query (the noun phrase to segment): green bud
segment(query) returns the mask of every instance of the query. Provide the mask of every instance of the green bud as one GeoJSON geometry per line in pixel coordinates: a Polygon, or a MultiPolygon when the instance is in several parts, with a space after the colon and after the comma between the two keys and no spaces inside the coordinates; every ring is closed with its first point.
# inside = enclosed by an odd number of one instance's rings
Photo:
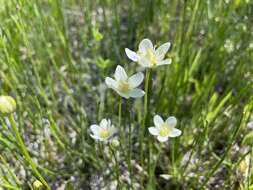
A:
{"type": "Polygon", "coordinates": [[[5,115],[11,114],[11,113],[15,112],[16,108],[16,104],[15,100],[12,97],[8,96],[0,96],[0,114],[5,115]]]}
{"type": "Polygon", "coordinates": [[[113,139],[111,142],[111,145],[115,148],[119,146],[120,144],[120,143],[117,139],[113,139]]]}
{"type": "Polygon", "coordinates": [[[33,186],[36,190],[38,190],[42,188],[43,186],[43,185],[39,180],[35,180],[37,181],[34,181],[33,186]]]}

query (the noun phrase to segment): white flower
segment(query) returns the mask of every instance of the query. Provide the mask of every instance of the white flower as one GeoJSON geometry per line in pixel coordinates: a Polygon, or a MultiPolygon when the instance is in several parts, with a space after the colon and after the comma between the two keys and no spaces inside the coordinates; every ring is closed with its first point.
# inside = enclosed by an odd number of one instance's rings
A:
{"type": "Polygon", "coordinates": [[[154,120],[155,127],[149,127],[149,131],[151,135],[157,136],[158,141],[163,142],[167,141],[169,137],[175,137],[180,136],[182,132],[178,129],[175,128],[176,124],[177,124],[177,120],[176,118],[172,116],[173,117],[168,117],[166,121],[164,122],[162,118],[158,115],[155,115],[153,120],[154,120]]]}
{"type": "Polygon", "coordinates": [[[128,58],[135,62],[138,62],[141,66],[145,67],[149,67],[149,68],[158,66],[162,65],[166,65],[171,64],[172,60],[170,59],[164,59],[165,57],[165,55],[169,49],[171,45],[171,43],[169,42],[165,43],[156,49],[153,45],[151,41],[148,39],[144,39],[140,42],[139,46],[139,50],[136,52],[133,51],[127,48],[125,48],[126,56],[127,54],[128,58]]]}
{"type": "Polygon", "coordinates": [[[108,87],[113,89],[114,90],[121,96],[127,99],[130,97],[134,98],[138,98],[143,96],[146,93],[142,90],[135,87],[137,87],[141,84],[144,78],[144,77],[143,73],[139,72],[135,74],[130,77],[128,77],[124,69],[124,68],[119,65],[118,65],[115,71],[114,78],[115,76],[115,80],[109,77],[106,77],[105,82],[108,87]]]}
{"type": "Polygon", "coordinates": [[[102,119],[102,120],[99,125],[94,124],[90,126],[90,128],[93,134],[89,135],[94,139],[95,139],[105,142],[111,138],[116,132],[116,128],[112,125],[110,120],[108,119],[109,120],[105,119],[102,119]]]}

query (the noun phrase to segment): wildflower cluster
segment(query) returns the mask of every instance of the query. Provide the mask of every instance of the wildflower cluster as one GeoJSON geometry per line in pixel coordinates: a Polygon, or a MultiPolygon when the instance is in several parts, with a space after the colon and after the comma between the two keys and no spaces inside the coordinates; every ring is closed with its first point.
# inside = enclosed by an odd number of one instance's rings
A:
{"type": "MultiPolygon", "coordinates": [[[[157,48],[152,43],[149,39],[144,39],[140,42],[139,47],[137,52],[131,50],[125,47],[125,52],[128,58],[137,63],[141,66],[145,68],[154,68],[158,66],[171,64],[172,60],[169,58],[164,58],[171,45],[170,42],[165,43],[157,48]]],[[[109,77],[105,77],[105,82],[108,88],[112,89],[120,96],[126,99],[133,98],[140,98],[144,96],[145,92],[139,88],[144,79],[144,75],[141,71],[131,76],[128,76],[125,70],[121,65],[117,65],[114,75],[114,79],[109,77]]],[[[170,117],[165,121],[158,115],[154,115],[154,123],[155,127],[149,127],[149,133],[157,137],[158,141],[163,142],[167,141],[169,137],[176,137],[181,135],[181,131],[175,128],[177,121],[175,117],[170,117]]],[[[111,123],[110,119],[103,119],[99,125],[94,124],[89,127],[92,132],[91,137],[94,139],[104,142],[108,142],[111,138],[115,134],[117,130],[111,123]]]]}

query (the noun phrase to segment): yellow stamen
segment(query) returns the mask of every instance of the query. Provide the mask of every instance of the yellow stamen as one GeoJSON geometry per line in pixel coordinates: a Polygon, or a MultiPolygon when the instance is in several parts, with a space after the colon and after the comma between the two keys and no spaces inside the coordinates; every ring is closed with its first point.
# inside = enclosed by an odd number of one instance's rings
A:
{"type": "Polygon", "coordinates": [[[157,61],[156,57],[153,51],[152,50],[148,50],[146,54],[146,58],[150,61],[151,65],[156,65],[157,61]]]}
{"type": "Polygon", "coordinates": [[[159,134],[161,137],[165,137],[169,135],[170,131],[171,131],[169,127],[165,125],[164,125],[160,127],[159,130],[159,134]]]}
{"type": "Polygon", "coordinates": [[[104,139],[108,138],[110,135],[110,133],[108,129],[101,129],[99,135],[100,133],[100,137],[104,139]]]}
{"type": "Polygon", "coordinates": [[[130,85],[125,81],[120,81],[118,85],[118,89],[123,92],[125,92],[129,91],[130,87],[130,85]]]}

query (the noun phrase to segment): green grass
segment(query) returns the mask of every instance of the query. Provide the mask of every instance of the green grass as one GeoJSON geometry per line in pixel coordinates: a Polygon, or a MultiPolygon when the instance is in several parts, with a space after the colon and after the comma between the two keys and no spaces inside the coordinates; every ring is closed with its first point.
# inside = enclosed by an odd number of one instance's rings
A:
{"type": "MultiPolygon", "coordinates": [[[[252,136],[247,135],[253,130],[246,126],[253,118],[253,30],[252,26],[253,14],[253,3],[248,0],[138,0],[129,1],[109,0],[64,0],[0,0],[0,94],[14,96],[18,105],[15,117],[17,125],[32,158],[37,164],[38,169],[52,189],[65,185],[65,189],[113,189],[112,185],[117,179],[117,173],[120,177],[120,189],[253,189],[252,154],[252,136]],[[170,40],[172,47],[167,56],[173,59],[172,65],[159,67],[152,72],[152,82],[150,88],[150,102],[144,129],[143,151],[145,163],[141,164],[139,133],[143,123],[143,104],[144,98],[136,100],[123,100],[121,121],[123,126],[120,136],[121,146],[111,152],[108,146],[95,142],[90,136],[89,125],[97,123],[103,118],[110,118],[116,127],[118,123],[118,113],[119,97],[111,90],[106,89],[104,82],[105,76],[112,76],[116,65],[122,65],[131,74],[142,69],[137,64],[130,61],[125,55],[124,48],[137,49],[139,42],[144,38],[148,38],[159,45],[170,40]],[[178,118],[178,126],[183,132],[182,136],[170,140],[162,146],[156,139],[150,136],[147,129],[153,124],[152,118],[156,114],[166,117],[173,115],[178,118]],[[167,174],[171,177],[166,180],[159,175],[167,174]],[[111,153],[115,154],[116,162],[113,158],[111,153]],[[147,171],[150,175],[144,175],[147,171]]],[[[7,118],[0,117],[0,189],[33,189],[32,184],[38,178],[26,161],[7,118]]]]}

